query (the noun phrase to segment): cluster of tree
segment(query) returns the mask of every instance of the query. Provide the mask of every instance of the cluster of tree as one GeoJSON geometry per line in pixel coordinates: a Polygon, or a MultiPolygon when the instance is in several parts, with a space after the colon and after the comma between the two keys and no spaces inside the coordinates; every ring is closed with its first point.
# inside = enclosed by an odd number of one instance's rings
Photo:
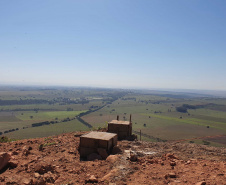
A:
{"type": "Polygon", "coordinates": [[[187,108],[182,106],[178,107],[176,107],[176,109],[178,112],[187,113],[187,108]]]}
{"type": "Polygon", "coordinates": [[[36,127],[45,125],[49,125],[51,123],[49,121],[45,121],[45,122],[34,123],[33,122],[32,127],[36,127]]]}
{"type": "Polygon", "coordinates": [[[90,109],[95,109],[99,107],[100,106],[96,106],[92,105],[91,107],[90,105],[90,109]]]}
{"type": "Polygon", "coordinates": [[[76,119],[74,118],[70,118],[68,117],[64,119],[63,118],[62,122],[65,122],[70,121],[76,119]]]}
{"type": "Polygon", "coordinates": [[[153,113],[157,114],[158,113],[163,113],[160,111],[156,111],[153,113]]]}
{"type": "Polygon", "coordinates": [[[91,113],[99,110],[103,108],[104,107],[106,106],[104,105],[102,106],[101,106],[93,110],[89,109],[88,111],[80,113],[77,117],[81,117],[91,113]]]}
{"type": "Polygon", "coordinates": [[[49,105],[53,104],[58,103],[61,105],[72,104],[85,104],[89,103],[89,100],[88,100],[84,98],[75,100],[72,100],[68,98],[57,98],[52,100],[38,99],[26,99],[22,100],[24,99],[14,100],[1,100],[0,98],[0,105],[4,106],[7,105],[20,105],[37,104],[51,104],[49,105]]]}
{"type": "Polygon", "coordinates": [[[35,104],[45,104],[50,102],[48,100],[38,99],[29,99],[21,100],[23,99],[17,100],[1,100],[0,98],[0,105],[20,105],[35,104]]]}
{"type": "Polygon", "coordinates": [[[67,111],[73,111],[73,108],[67,108],[67,111]]]}
{"type": "Polygon", "coordinates": [[[119,93],[115,93],[109,96],[112,98],[108,100],[111,101],[108,103],[111,103],[119,99],[120,98],[121,98],[127,94],[126,92],[117,92],[119,93]]]}
{"type": "MultiPolygon", "coordinates": [[[[0,143],[4,143],[12,141],[12,140],[5,136],[1,136],[3,137],[0,137],[0,143]]],[[[0,133],[0,135],[1,135],[1,134],[0,133]]]]}
{"type": "Polygon", "coordinates": [[[138,103],[145,103],[146,105],[151,102],[144,100],[139,100],[138,103]]]}
{"type": "Polygon", "coordinates": [[[187,110],[190,109],[195,109],[202,108],[205,106],[203,105],[195,105],[183,104],[182,106],[176,107],[176,109],[178,112],[187,113],[187,110]]]}
{"type": "MultiPolygon", "coordinates": [[[[60,122],[58,121],[43,121],[45,122],[34,123],[30,126],[35,127],[39,127],[40,126],[54,124],[60,122]]],[[[64,119],[63,118],[62,122],[70,121],[71,119],[69,117],[64,119]]]]}
{"type": "Polygon", "coordinates": [[[130,97],[128,98],[122,98],[122,100],[131,100],[136,101],[136,98],[134,97],[130,97]]]}
{"type": "MultiPolygon", "coordinates": [[[[0,108],[0,111],[11,111],[9,112],[14,111],[35,111],[36,112],[40,110],[40,109],[24,109],[20,108],[12,109],[6,109],[2,108],[1,110],[0,108]]],[[[43,111],[52,111],[52,109],[41,109],[43,111]]]]}
{"type": "Polygon", "coordinates": [[[211,143],[208,141],[203,140],[203,144],[205,145],[209,145],[211,143]]]}
{"type": "Polygon", "coordinates": [[[53,102],[58,103],[61,105],[74,104],[82,104],[83,105],[89,103],[89,100],[88,100],[84,98],[80,99],[72,100],[69,98],[62,98],[58,99],[53,100],[55,101],[53,102]]]}
{"type": "Polygon", "coordinates": [[[188,95],[182,94],[152,94],[154,95],[164,97],[170,98],[181,99],[189,98],[194,97],[190,94],[191,95],[187,94],[188,95]]]}
{"type": "Polygon", "coordinates": [[[162,102],[160,101],[156,101],[152,102],[152,104],[160,104],[162,102]]]}
{"type": "MultiPolygon", "coordinates": [[[[4,132],[4,134],[12,132],[20,129],[18,128],[14,129],[12,129],[4,131],[4,132]]],[[[1,134],[2,136],[3,132],[0,132],[0,136],[1,134]]]]}
{"type": "Polygon", "coordinates": [[[138,103],[145,103],[146,105],[150,103],[151,104],[160,104],[166,101],[159,101],[145,100],[139,100],[138,103]]]}
{"type": "Polygon", "coordinates": [[[182,106],[188,109],[196,109],[198,106],[198,109],[200,105],[195,105],[183,104],[182,106]]]}

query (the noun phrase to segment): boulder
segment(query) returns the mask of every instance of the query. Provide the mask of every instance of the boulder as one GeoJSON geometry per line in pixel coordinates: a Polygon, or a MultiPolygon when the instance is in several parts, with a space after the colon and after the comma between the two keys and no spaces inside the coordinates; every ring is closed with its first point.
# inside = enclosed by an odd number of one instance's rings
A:
{"type": "Polygon", "coordinates": [[[28,156],[30,153],[31,148],[29,151],[29,147],[25,146],[21,149],[23,150],[23,155],[28,156]]]}
{"type": "Polygon", "coordinates": [[[130,157],[130,161],[134,162],[138,160],[137,155],[135,154],[131,154],[130,157]]]}
{"type": "Polygon", "coordinates": [[[53,174],[50,172],[47,173],[46,172],[43,176],[43,177],[45,181],[45,182],[52,183],[54,184],[55,180],[56,182],[57,176],[56,174],[53,174]]]}
{"type": "Polygon", "coordinates": [[[106,158],[106,162],[107,161],[110,163],[115,163],[119,158],[119,156],[117,155],[110,155],[106,158]]]}
{"type": "Polygon", "coordinates": [[[34,177],[37,178],[41,177],[40,176],[40,174],[38,173],[34,173],[34,177]]]}
{"type": "Polygon", "coordinates": [[[10,167],[15,168],[18,166],[18,161],[14,160],[10,160],[9,163],[10,167]]]}
{"type": "Polygon", "coordinates": [[[1,170],[6,166],[7,166],[8,163],[11,157],[12,156],[8,153],[4,152],[0,152],[0,170],[1,170]]]}
{"type": "Polygon", "coordinates": [[[106,159],[108,157],[108,153],[107,153],[106,149],[100,148],[97,149],[99,155],[103,158],[101,159],[106,159]]]}
{"type": "Polygon", "coordinates": [[[25,178],[22,180],[22,184],[27,185],[31,184],[32,180],[27,178],[25,178]]]}
{"type": "Polygon", "coordinates": [[[171,153],[167,153],[166,156],[167,159],[179,159],[176,155],[171,153]]]}
{"type": "Polygon", "coordinates": [[[93,154],[88,155],[87,160],[90,161],[98,160],[102,160],[102,157],[96,153],[91,153],[93,154]]]}
{"type": "Polygon", "coordinates": [[[44,179],[44,178],[41,177],[37,179],[33,179],[33,184],[38,185],[46,185],[47,184],[44,179]]]}
{"type": "Polygon", "coordinates": [[[12,154],[13,155],[18,155],[18,152],[17,151],[13,151],[12,154]]]}
{"type": "Polygon", "coordinates": [[[98,179],[93,175],[92,174],[89,178],[89,179],[86,180],[86,183],[97,183],[98,181],[98,179]]]}
{"type": "Polygon", "coordinates": [[[50,164],[37,164],[39,165],[35,166],[35,172],[39,173],[40,174],[44,174],[50,171],[50,172],[54,172],[55,170],[55,168],[50,164]]]}
{"type": "Polygon", "coordinates": [[[118,146],[114,146],[112,150],[112,154],[121,154],[122,152],[122,151],[118,146]]]}
{"type": "Polygon", "coordinates": [[[176,166],[176,162],[172,161],[174,162],[170,162],[170,166],[176,166]]]}

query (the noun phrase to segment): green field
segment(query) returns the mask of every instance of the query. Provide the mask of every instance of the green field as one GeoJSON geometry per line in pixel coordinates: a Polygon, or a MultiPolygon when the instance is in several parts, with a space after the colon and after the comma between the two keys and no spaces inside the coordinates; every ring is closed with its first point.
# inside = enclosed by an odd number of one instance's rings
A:
{"type": "Polygon", "coordinates": [[[24,127],[30,127],[32,123],[42,122],[45,121],[50,121],[55,120],[60,121],[66,118],[73,118],[79,114],[86,111],[86,110],[82,111],[48,111],[44,112],[44,111],[37,112],[31,111],[15,112],[7,112],[5,113],[1,112],[0,115],[0,130],[4,131],[5,130],[9,129],[18,128],[20,129],[24,127]]]}
{"type": "MultiPolygon", "coordinates": [[[[90,123],[96,127],[106,125],[105,120],[109,121],[113,119],[116,119],[116,115],[119,115],[121,120],[129,120],[129,114],[132,114],[133,129],[149,135],[154,137],[159,138],[166,140],[175,140],[188,139],[197,137],[201,137],[219,135],[226,135],[226,112],[222,111],[214,110],[214,106],[210,109],[202,108],[194,110],[190,110],[186,113],[181,113],[176,111],[176,107],[183,104],[200,105],[204,105],[209,103],[209,100],[202,99],[198,98],[190,99],[180,99],[161,97],[150,95],[134,95],[132,96],[125,96],[124,99],[120,99],[116,101],[109,106],[104,108],[97,112],[88,115],[83,118],[90,123]],[[127,98],[134,98],[132,100],[127,98]]],[[[218,98],[215,103],[214,99],[210,102],[215,104],[219,103],[218,98]]],[[[224,102],[223,106],[226,106],[225,98],[221,103],[224,102]]],[[[148,140],[148,137],[143,139],[148,140]]]]}
{"type": "MultiPolygon", "coordinates": [[[[95,128],[102,127],[107,127],[107,122],[115,119],[118,114],[121,120],[129,120],[130,113],[132,114],[133,130],[143,133],[142,138],[144,140],[154,141],[154,138],[159,138],[163,140],[174,140],[178,141],[183,140],[190,141],[203,141],[206,137],[211,136],[226,135],[226,98],[195,94],[170,93],[146,91],[130,91],[110,89],[69,88],[59,88],[54,89],[9,89],[0,91],[0,119],[0,132],[4,132],[5,130],[18,128],[19,130],[7,133],[10,137],[18,138],[39,137],[57,134],[65,132],[80,130],[89,130],[88,126],[74,118],[82,112],[90,112],[81,118],[86,122],[95,128]],[[30,128],[33,123],[45,122],[50,120],[56,124],[52,124],[33,128],[30,128]],[[177,108],[185,104],[195,108],[188,108],[186,112],[178,112],[177,108]],[[33,101],[37,101],[37,104],[32,104],[33,101]],[[204,139],[194,139],[196,138],[204,138],[204,139]]],[[[211,145],[221,146],[222,142],[220,138],[210,142],[211,145]]]]}
{"type": "Polygon", "coordinates": [[[17,131],[7,134],[7,136],[11,138],[22,139],[31,138],[46,137],[54,135],[56,135],[69,132],[77,131],[81,131],[90,130],[89,128],[85,126],[77,120],[71,120],[73,121],[58,123],[49,125],[38,127],[33,127],[25,129],[20,129],[22,130],[17,131]]]}
{"type": "Polygon", "coordinates": [[[68,117],[70,118],[74,117],[83,112],[86,112],[86,110],[82,111],[42,111],[38,112],[30,111],[26,111],[26,113],[23,113],[19,112],[16,117],[21,120],[26,121],[30,121],[32,115],[32,120],[38,121],[55,120],[57,117],[57,120],[63,119],[68,117]]]}

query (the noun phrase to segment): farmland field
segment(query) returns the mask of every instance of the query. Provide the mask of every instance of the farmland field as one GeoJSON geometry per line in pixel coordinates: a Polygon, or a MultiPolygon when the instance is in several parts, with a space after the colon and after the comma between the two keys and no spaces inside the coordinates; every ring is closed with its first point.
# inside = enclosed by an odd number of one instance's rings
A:
{"type": "Polygon", "coordinates": [[[39,137],[79,130],[89,130],[93,128],[107,127],[107,122],[119,116],[121,120],[129,120],[130,113],[132,116],[133,129],[136,133],[141,131],[143,140],[147,140],[154,141],[159,139],[171,141],[192,142],[208,144],[219,146],[226,145],[224,141],[226,133],[226,98],[207,95],[166,92],[147,91],[85,88],[55,88],[51,89],[39,88],[18,88],[6,88],[0,89],[0,132],[5,135],[18,139],[22,138],[39,137]]]}
{"type": "Polygon", "coordinates": [[[26,111],[26,113],[22,113],[18,112],[16,117],[21,120],[26,121],[31,120],[31,115],[32,117],[32,119],[36,120],[34,121],[38,121],[55,120],[56,118],[59,119],[63,119],[67,117],[69,117],[71,118],[76,116],[81,113],[87,111],[85,110],[83,111],[42,111],[34,113],[33,111],[26,111]]]}
{"type": "Polygon", "coordinates": [[[64,122],[38,127],[31,127],[26,129],[22,129],[18,131],[9,133],[8,136],[12,138],[21,139],[31,138],[46,137],[50,136],[64,133],[69,132],[78,131],[82,131],[91,130],[77,120],[73,120],[68,122],[64,122]]]}
{"type": "Polygon", "coordinates": [[[85,110],[83,111],[44,111],[36,112],[32,111],[14,112],[1,112],[0,115],[0,129],[3,130],[17,128],[21,128],[29,126],[33,123],[41,122],[46,121],[59,120],[59,121],[66,118],[72,118],[83,112],[87,111],[85,110]]]}
{"type": "MultiPolygon", "coordinates": [[[[142,95],[130,95],[116,101],[110,105],[94,113],[85,116],[84,119],[89,122],[93,125],[97,127],[106,125],[105,120],[109,121],[112,119],[116,119],[116,115],[119,115],[121,120],[129,120],[129,115],[132,114],[133,130],[140,131],[145,134],[158,138],[166,140],[174,140],[191,139],[199,137],[213,136],[218,135],[226,135],[226,115],[224,110],[215,110],[220,107],[223,108],[226,106],[225,99],[221,99],[221,101],[213,99],[211,100],[203,98],[193,98],[185,99],[169,98],[160,96],[148,95],[140,96],[142,95]],[[203,108],[193,109],[189,109],[186,113],[178,112],[175,108],[184,104],[197,105],[207,105],[211,102],[216,106],[207,107],[203,106],[203,108]]],[[[220,138],[219,137],[219,142],[223,143],[222,142],[220,138]]],[[[143,139],[148,140],[148,137],[143,139]]]]}

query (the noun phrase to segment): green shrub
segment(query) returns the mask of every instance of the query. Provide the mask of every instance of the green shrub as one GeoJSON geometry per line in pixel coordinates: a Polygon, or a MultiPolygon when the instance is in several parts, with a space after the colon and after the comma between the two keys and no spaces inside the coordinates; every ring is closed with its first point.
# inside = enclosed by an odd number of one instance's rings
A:
{"type": "Polygon", "coordinates": [[[210,142],[203,140],[203,144],[205,145],[209,145],[210,143],[210,142]]]}
{"type": "Polygon", "coordinates": [[[4,143],[13,141],[13,140],[5,136],[1,136],[3,137],[0,137],[0,143],[4,143]]]}

